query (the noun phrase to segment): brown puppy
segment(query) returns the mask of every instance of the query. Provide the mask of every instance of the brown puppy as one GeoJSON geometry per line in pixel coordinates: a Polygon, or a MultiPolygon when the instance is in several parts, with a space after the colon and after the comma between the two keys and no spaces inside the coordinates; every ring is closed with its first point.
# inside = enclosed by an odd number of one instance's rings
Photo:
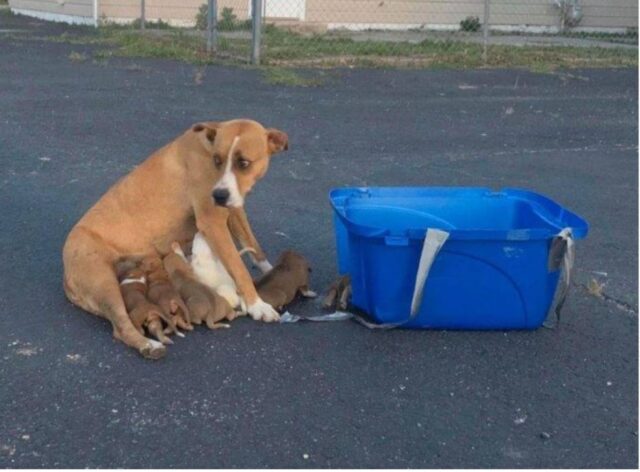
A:
{"type": "Polygon", "coordinates": [[[166,351],[162,345],[142,336],[131,323],[119,290],[114,264],[122,258],[140,259],[151,254],[168,254],[171,242],[192,239],[196,231],[201,231],[208,243],[216,252],[232,277],[247,306],[248,313],[255,319],[274,322],[280,315],[258,296],[250,275],[233,243],[233,239],[256,249],[255,259],[264,272],[271,267],[252,232],[243,209],[244,198],[254,185],[266,173],[271,155],[288,148],[288,136],[279,130],[266,128],[252,120],[233,120],[225,122],[208,122],[195,124],[183,134],[153,154],[117,183],[81,218],[68,235],[63,250],[65,292],[70,301],[91,313],[104,317],[112,323],[114,336],[146,357],[156,359],[162,357],[166,351]]]}
{"type": "Polygon", "coordinates": [[[123,272],[120,282],[120,288],[126,308],[134,327],[140,334],[144,334],[144,327],[160,341],[164,344],[172,344],[173,342],[164,334],[163,330],[162,319],[170,323],[170,320],[163,314],[161,309],[156,305],[148,301],[146,296],[147,286],[144,271],[138,268],[133,268],[123,272]]]}
{"type": "Polygon", "coordinates": [[[150,256],[142,261],[141,267],[146,275],[148,287],[147,298],[153,303],[159,306],[167,317],[172,319],[177,327],[187,330],[194,329],[190,322],[189,310],[182,299],[169,280],[169,276],[164,267],[161,259],[156,256],[150,256]]]}
{"type": "Polygon", "coordinates": [[[348,306],[351,295],[351,284],[349,275],[343,275],[331,284],[323,301],[323,307],[326,309],[331,309],[335,304],[339,310],[346,310],[348,306]]]}
{"type": "Polygon", "coordinates": [[[311,270],[307,260],[300,254],[294,251],[288,250],[281,254],[277,264],[270,272],[263,276],[255,282],[256,287],[261,298],[273,306],[280,310],[286,305],[292,302],[296,295],[299,293],[308,298],[313,298],[318,295],[309,289],[309,274],[311,270]]]}
{"type": "Polygon", "coordinates": [[[218,322],[224,319],[232,319],[236,316],[233,308],[221,297],[196,280],[195,276],[179,245],[174,242],[171,252],[162,260],[171,282],[185,302],[189,310],[192,324],[200,325],[204,321],[210,329],[229,328],[230,325],[218,322]]]}

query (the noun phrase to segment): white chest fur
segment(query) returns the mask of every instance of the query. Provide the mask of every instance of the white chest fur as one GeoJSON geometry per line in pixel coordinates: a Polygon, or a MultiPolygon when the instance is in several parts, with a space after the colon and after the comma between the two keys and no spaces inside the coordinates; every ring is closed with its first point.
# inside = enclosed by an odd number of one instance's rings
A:
{"type": "Polygon", "coordinates": [[[232,307],[239,307],[242,303],[237,293],[237,289],[234,281],[215,252],[210,247],[202,234],[199,231],[194,237],[190,262],[192,268],[198,280],[227,300],[232,307]]]}

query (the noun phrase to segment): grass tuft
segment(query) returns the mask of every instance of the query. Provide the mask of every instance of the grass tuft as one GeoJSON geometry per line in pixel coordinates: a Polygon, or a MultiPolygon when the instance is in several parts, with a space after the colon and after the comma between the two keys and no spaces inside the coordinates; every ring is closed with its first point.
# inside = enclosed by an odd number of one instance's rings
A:
{"type": "Polygon", "coordinates": [[[324,81],[321,77],[306,77],[292,69],[271,67],[267,67],[263,69],[263,77],[266,82],[273,85],[278,85],[296,87],[312,87],[321,85],[324,81]]]}
{"type": "Polygon", "coordinates": [[[88,59],[87,55],[83,53],[79,53],[75,51],[74,51],[70,53],[68,57],[70,61],[75,62],[84,62],[88,59]]]}
{"type": "MultiPolygon", "coordinates": [[[[549,72],[559,69],[610,67],[638,67],[638,49],[585,47],[492,45],[488,47],[487,62],[483,61],[483,48],[481,44],[449,40],[428,39],[418,43],[409,42],[357,41],[350,38],[321,35],[303,35],[268,25],[263,34],[262,63],[268,67],[264,73],[265,81],[274,84],[296,86],[317,86],[318,78],[309,78],[281,68],[354,66],[368,67],[443,68],[524,68],[538,72],[549,72]]],[[[111,56],[175,59],[198,65],[210,64],[231,58],[246,63],[250,55],[250,41],[247,36],[219,37],[217,54],[209,55],[205,48],[205,37],[201,32],[174,28],[142,32],[128,27],[108,25],[91,34],[79,32],[61,35],[50,40],[79,44],[95,44],[103,46],[96,54],[96,59],[105,59],[111,56]]]]}

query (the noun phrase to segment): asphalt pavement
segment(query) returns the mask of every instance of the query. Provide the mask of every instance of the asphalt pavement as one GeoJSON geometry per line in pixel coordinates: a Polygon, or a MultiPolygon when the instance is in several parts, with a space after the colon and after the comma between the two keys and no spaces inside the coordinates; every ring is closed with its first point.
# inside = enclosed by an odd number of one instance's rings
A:
{"type": "MultiPolygon", "coordinates": [[[[22,31],[0,34],[0,303],[0,467],[401,467],[636,467],[638,463],[638,180],[637,70],[579,70],[542,74],[519,70],[417,70],[343,69],[314,72],[324,83],[309,88],[269,85],[257,69],[214,66],[202,68],[174,61],[126,59],[93,62],[91,46],[48,41],[43,38],[66,28],[4,15],[2,28],[22,31]],[[291,150],[274,158],[269,172],[248,199],[247,210],[258,237],[272,258],[288,247],[301,251],[313,262],[312,288],[322,292],[337,273],[329,189],[340,186],[403,185],[526,187],[547,195],[586,218],[592,227],[588,238],[577,245],[576,278],[559,328],[508,332],[368,330],[353,322],[274,325],[240,319],[228,330],[198,330],[175,343],[160,362],[147,361],[112,338],[109,324],[74,307],[63,297],[61,247],[71,226],[116,180],[196,121],[249,117],[289,133],[291,150]],[[587,290],[593,279],[603,285],[601,298],[587,290]],[[86,55],[86,61],[69,60],[72,51],[86,55]]],[[[304,301],[291,308],[298,313],[319,313],[317,303],[304,301]]]]}

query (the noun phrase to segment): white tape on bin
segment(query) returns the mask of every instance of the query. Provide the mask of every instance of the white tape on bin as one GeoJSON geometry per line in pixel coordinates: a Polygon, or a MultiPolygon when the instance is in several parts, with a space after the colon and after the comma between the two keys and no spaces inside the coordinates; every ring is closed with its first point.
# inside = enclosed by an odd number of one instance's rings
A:
{"type": "Polygon", "coordinates": [[[425,236],[418,267],[411,305],[411,309],[409,318],[403,322],[395,323],[383,323],[381,324],[373,323],[358,315],[353,313],[342,311],[337,311],[333,313],[306,317],[292,314],[288,311],[281,315],[280,320],[281,323],[293,323],[301,320],[314,321],[341,321],[349,319],[353,319],[368,328],[373,329],[388,329],[403,325],[414,319],[418,312],[421,305],[424,291],[424,287],[430,270],[437,255],[449,236],[448,232],[436,229],[428,229],[425,236]]]}
{"type": "MultiPolygon", "coordinates": [[[[575,245],[572,232],[570,228],[564,228],[554,239],[552,243],[552,250],[555,243],[559,242],[565,245],[562,256],[562,279],[560,288],[556,298],[555,308],[550,309],[550,313],[555,312],[557,322],[560,322],[560,316],[570,288],[572,272],[575,260],[575,245]]],[[[544,324],[547,327],[551,327],[547,319],[544,324]]]]}

